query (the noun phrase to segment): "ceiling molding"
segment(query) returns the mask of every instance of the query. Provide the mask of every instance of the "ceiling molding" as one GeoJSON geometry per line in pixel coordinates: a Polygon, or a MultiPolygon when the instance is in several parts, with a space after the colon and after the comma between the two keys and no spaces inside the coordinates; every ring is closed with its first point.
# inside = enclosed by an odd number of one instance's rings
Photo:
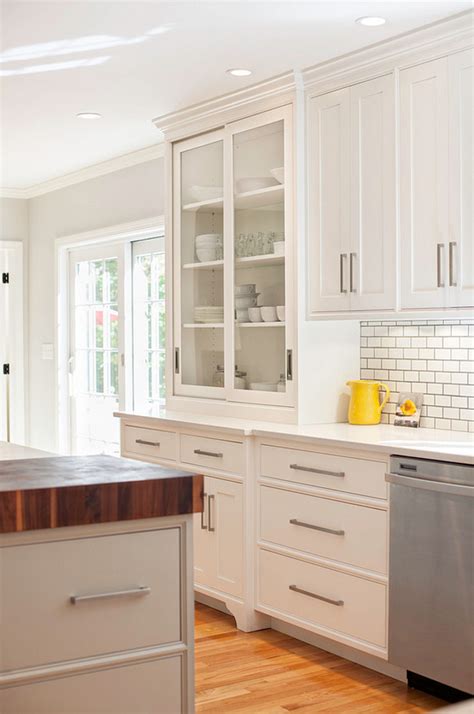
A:
{"type": "Polygon", "coordinates": [[[111,159],[47,181],[23,189],[9,188],[0,188],[0,198],[30,199],[54,191],[79,183],[159,158],[164,157],[164,142],[116,157],[111,159]]]}
{"type": "Polygon", "coordinates": [[[240,89],[155,118],[153,122],[169,139],[181,134],[187,134],[190,127],[195,134],[203,128],[208,128],[212,123],[213,118],[221,124],[227,122],[226,113],[236,113],[242,115],[246,107],[254,107],[256,103],[263,104],[267,108],[275,102],[281,103],[281,98],[296,90],[298,82],[297,75],[293,70],[245,88],[240,89]]]}
{"type": "Polygon", "coordinates": [[[351,76],[362,71],[375,73],[392,69],[394,65],[401,68],[420,61],[428,61],[432,58],[471,47],[473,42],[474,11],[468,11],[378,43],[302,70],[302,77],[305,89],[312,88],[323,82],[344,76],[349,83],[353,80],[351,76]]]}

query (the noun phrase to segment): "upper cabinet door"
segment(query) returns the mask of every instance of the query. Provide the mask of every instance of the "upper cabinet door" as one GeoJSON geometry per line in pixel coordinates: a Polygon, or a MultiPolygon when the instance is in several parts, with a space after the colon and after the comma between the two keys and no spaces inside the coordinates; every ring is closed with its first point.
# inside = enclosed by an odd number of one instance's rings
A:
{"type": "Polygon", "coordinates": [[[174,350],[175,394],[201,397],[224,398],[223,372],[224,358],[224,257],[223,234],[224,178],[224,143],[222,130],[177,143],[173,148],[173,190],[174,334],[174,350]]]}
{"type": "Polygon", "coordinates": [[[308,208],[309,312],[316,315],[322,312],[347,311],[350,307],[349,276],[350,225],[350,89],[344,89],[321,96],[310,97],[308,104],[307,148],[308,154],[308,189],[307,194],[308,208]]]}
{"type": "Polygon", "coordinates": [[[351,310],[364,310],[395,309],[396,301],[395,142],[394,75],[389,75],[356,85],[351,88],[351,248],[349,258],[349,287],[351,302],[351,310]]]}
{"type": "Polygon", "coordinates": [[[441,308],[446,306],[447,297],[449,240],[448,233],[449,174],[448,153],[448,83],[447,60],[443,58],[404,70],[400,74],[400,262],[401,308],[441,308]]]}
{"type": "Polygon", "coordinates": [[[449,89],[449,150],[450,154],[449,199],[450,223],[448,251],[448,282],[450,307],[470,307],[474,305],[474,215],[473,211],[474,193],[473,179],[474,163],[473,130],[474,118],[473,114],[474,98],[474,51],[468,50],[448,57],[449,89]]]}

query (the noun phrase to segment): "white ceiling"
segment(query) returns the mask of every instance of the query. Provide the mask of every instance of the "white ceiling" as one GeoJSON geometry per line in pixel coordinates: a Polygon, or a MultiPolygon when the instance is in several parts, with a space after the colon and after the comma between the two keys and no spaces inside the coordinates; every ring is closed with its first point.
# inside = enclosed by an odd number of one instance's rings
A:
{"type": "Polygon", "coordinates": [[[309,1],[222,1],[167,2],[62,0],[58,2],[3,0],[1,7],[1,52],[0,56],[1,138],[0,187],[23,188],[156,143],[162,139],[150,119],[211,97],[249,85],[291,69],[303,68],[473,7],[471,2],[462,0],[369,2],[309,1]],[[376,14],[388,18],[385,27],[369,28],[354,24],[356,17],[376,14]],[[254,70],[250,78],[235,78],[224,73],[227,68],[244,66],[254,70]],[[100,112],[104,119],[84,122],[75,118],[76,113],[86,111],[100,112]]]}

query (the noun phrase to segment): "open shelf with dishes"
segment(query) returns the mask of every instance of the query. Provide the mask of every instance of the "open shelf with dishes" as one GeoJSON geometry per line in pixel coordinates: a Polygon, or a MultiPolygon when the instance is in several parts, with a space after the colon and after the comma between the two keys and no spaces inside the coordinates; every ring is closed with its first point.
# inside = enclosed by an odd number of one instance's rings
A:
{"type": "Polygon", "coordinates": [[[174,393],[181,396],[198,396],[267,405],[291,405],[293,401],[292,375],[287,363],[291,360],[293,332],[286,308],[288,259],[286,247],[289,243],[291,227],[289,199],[284,186],[292,184],[285,175],[290,129],[290,112],[284,107],[231,125],[225,128],[176,143],[173,147],[173,193],[174,330],[174,393]]]}

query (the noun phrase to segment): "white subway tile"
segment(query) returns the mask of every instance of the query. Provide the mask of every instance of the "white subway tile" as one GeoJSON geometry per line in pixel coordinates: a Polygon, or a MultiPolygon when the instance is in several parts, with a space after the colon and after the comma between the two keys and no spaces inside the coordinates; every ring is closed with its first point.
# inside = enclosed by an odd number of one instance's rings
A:
{"type": "Polygon", "coordinates": [[[451,383],[451,373],[449,372],[436,372],[435,374],[435,378],[436,382],[441,383],[451,383]]]}
{"type": "Polygon", "coordinates": [[[451,357],[451,349],[440,348],[435,350],[435,359],[442,360],[440,359],[445,359],[449,360],[451,357]]]}
{"type": "Polygon", "coordinates": [[[401,347],[408,348],[411,346],[411,338],[409,337],[399,337],[401,338],[397,338],[397,347],[401,347]]]}
{"type": "MultiPolygon", "coordinates": [[[[459,372],[460,370],[460,363],[459,361],[451,360],[447,360],[443,362],[443,369],[448,372],[459,372]]],[[[462,371],[466,371],[468,370],[464,370],[462,371]]]]}
{"type": "Polygon", "coordinates": [[[431,348],[427,348],[425,349],[419,349],[419,358],[422,359],[435,359],[435,353],[436,355],[435,349],[431,348]]]}
{"type": "Polygon", "coordinates": [[[450,430],[451,428],[451,421],[446,419],[436,419],[435,426],[436,429],[450,430]]]}
{"type": "Polygon", "coordinates": [[[468,334],[468,325],[457,325],[452,327],[452,335],[455,336],[467,336],[468,334]]]}
{"type": "Polygon", "coordinates": [[[407,359],[400,359],[398,360],[397,361],[397,369],[410,369],[411,367],[411,360],[407,359]]]}
{"type": "Polygon", "coordinates": [[[371,347],[380,347],[381,345],[381,338],[379,337],[368,337],[368,346],[371,347]]]}
{"type": "Polygon", "coordinates": [[[433,418],[425,417],[421,417],[420,422],[420,426],[424,428],[434,428],[435,424],[435,420],[433,418]]]}
{"type": "Polygon", "coordinates": [[[405,348],[404,351],[404,358],[407,359],[413,358],[417,359],[419,354],[419,352],[417,348],[405,348]]]}
{"type": "Polygon", "coordinates": [[[421,371],[420,374],[420,380],[423,380],[424,382],[433,383],[435,380],[435,375],[433,372],[427,371],[421,371]]]}
{"type": "Polygon", "coordinates": [[[406,382],[400,381],[402,382],[397,382],[397,388],[398,392],[404,392],[411,391],[412,386],[410,382],[406,382]]]}
{"type": "Polygon", "coordinates": [[[396,368],[396,360],[394,359],[382,359],[382,368],[391,370],[396,368]]]}
{"type": "Polygon", "coordinates": [[[463,372],[468,372],[473,373],[474,371],[474,361],[468,360],[466,361],[461,361],[460,366],[460,370],[463,372]]]}
{"type": "Polygon", "coordinates": [[[474,337],[461,337],[460,340],[460,347],[462,348],[473,349],[474,347],[474,337]]]}
{"type": "Polygon", "coordinates": [[[431,407],[429,406],[427,409],[427,415],[433,417],[442,417],[443,413],[443,409],[440,407],[435,407],[437,406],[431,407]]]}
{"type": "Polygon", "coordinates": [[[412,369],[417,370],[422,370],[426,371],[427,367],[427,363],[426,360],[416,359],[417,360],[412,360],[412,369]]]}
{"type": "Polygon", "coordinates": [[[435,398],[435,402],[436,406],[443,406],[447,407],[451,406],[451,397],[446,395],[437,395],[435,398]]]}
{"type": "Polygon", "coordinates": [[[442,337],[433,337],[431,338],[427,338],[427,346],[433,348],[442,347],[443,341],[442,337]]]}
{"type": "Polygon", "coordinates": [[[459,392],[461,395],[468,396],[474,396],[474,385],[470,385],[464,384],[459,386],[459,392]]]}
{"type": "Polygon", "coordinates": [[[370,359],[369,357],[368,362],[368,367],[373,369],[377,369],[381,368],[381,360],[379,359],[370,359]]]}
{"type": "Polygon", "coordinates": [[[393,371],[390,371],[389,376],[390,379],[395,381],[399,381],[403,379],[403,371],[397,370],[393,371]]]}
{"type": "Polygon", "coordinates": [[[451,400],[452,404],[453,407],[464,408],[468,407],[468,402],[467,397],[453,396],[451,400]]]}
{"type": "Polygon", "coordinates": [[[375,328],[374,332],[375,336],[388,336],[389,332],[389,328],[385,326],[378,326],[380,327],[375,327],[375,328]]]}
{"type": "Polygon", "coordinates": [[[454,419],[458,419],[459,417],[459,410],[458,408],[448,407],[444,407],[443,413],[443,417],[445,418],[454,419]]]}
{"type": "Polygon", "coordinates": [[[442,360],[429,360],[427,364],[428,368],[428,370],[430,370],[434,371],[443,369],[443,364],[442,360]]]}
{"type": "Polygon", "coordinates": [[[424,404],[427,406],[434,405],[435,401],[435,396],[431,394],[426,394],[425,392],[424,397],[424,404]]]}
{"type": "Polygon", "coordinates": [[[403,327],[403,332],[404,336],[409,337],[414,336],[418,336],[418,327],[414,326],[403,327]]]}
{"type": "Polygon", "coordinates": [[[453,420],[452,424],[452,428],[454,431],[458,431],[467,432],[468,430],[468,421],[453,420]]]}
{"type": "Polygon", "coordinates": [[[452,376],[452,382],[456,384],[467,384],[468,381],[468,377],[466,373],[453,373],[452,376]]]}
{"type": "Polygon", "coordinates": [[[361,348],[361,357],[367,357],[365,358],[373,357],[374,355],[374,348],[370,348],[366,347],[368,348],[361,348]]]}
{"type": "Polygon", "coordinates": [[[389,327],[389,335],[395,337],[404,335],[403,334],[403,327],[401,326],[393,326],[389,327]]]}
{"type": "Polygon", "coordinates": [[[379,369],[381,370],[374,370],[374,377],[375,379],[384,380],[388,379],[389,373],[387,370],[379,369]]]}
{"type": "Polygon", "coordinates": [[[374,348],[374,355],[375,357],[384,358],[388,358],[389,356],[389,350],[386,348],[374,348]]]}
{"type": "Polygon", "coordinates": [[[460,389],[459,385],[453,384],[448,384],[444,385],[444,394],[454,396],[459,394],[460,389]]]}
{"type": "Polygon", "coordinates": [[[451,335],[451,326],[447,325],[439,325],[435,327],[435,335],[437,336],[441,336],[445,337],[451,335]]]}
{"type": "Polygon", "coordinates": [[[430,325],[424,325],[420,326],[419,331],[420,336],[428,337],[429,336],[433,336],[434,334],[434,326],[430,325]]]}
{"type": "Polygon", "coordinates": [[[425,348],[427,343],[426,342],[426,338],[424,337],[413,337],[412,340],[412,347],[421,348],[425,348]]]}
{"type": "Polygon", "coordinates": [[[405,381],[416,382],[420,381],[419,380],[419,372],[417,371],[413,371],[409,370],[411,371],[405,371],[404,373],[404,377],[405,381]]]}
{"type": "Polygon", "coordinates": [[[374,335],[374,328],[369,326],[365,326],[361,327],[361,335],[366,337],[370,337],[374,335]]]}
{"type": "Polygon", "coordinates": [[[381,339],[381,343],[382,347],[395,347],[396,345],[396,339],[393,337],[382,337],[381,339]]]}
{"type": "Polygon", "coordinates": [[[403,349],[399,348],[394,348],[390,350],[390,354],[392,358],[396,359],[403,358],[403,349]]]}
{"type": "Polygon", "coordinates": [[[470,409],[461,409],[460,412],[460,418],[470,422],[474,421],[474,410],[470,409]]]}
{"type": "Polygon", "coordinates": [[[443,340],[443,347],[446,348],[458,348],[459,346],[459,338],[457,337],[445,337],[443,340]]]}
{"type": "Polygon", "coordinates": [[[372,369],[362,369],[361,372],[361,379],[372,379],[374,378],[373,371],[372,369]]]}
{"type": "Polygon", "coordinates": [[[451,352],[451,359],[458,360],[467,360],[468,358],[468,350],[466,349],[452,349],[451,352]]]}

